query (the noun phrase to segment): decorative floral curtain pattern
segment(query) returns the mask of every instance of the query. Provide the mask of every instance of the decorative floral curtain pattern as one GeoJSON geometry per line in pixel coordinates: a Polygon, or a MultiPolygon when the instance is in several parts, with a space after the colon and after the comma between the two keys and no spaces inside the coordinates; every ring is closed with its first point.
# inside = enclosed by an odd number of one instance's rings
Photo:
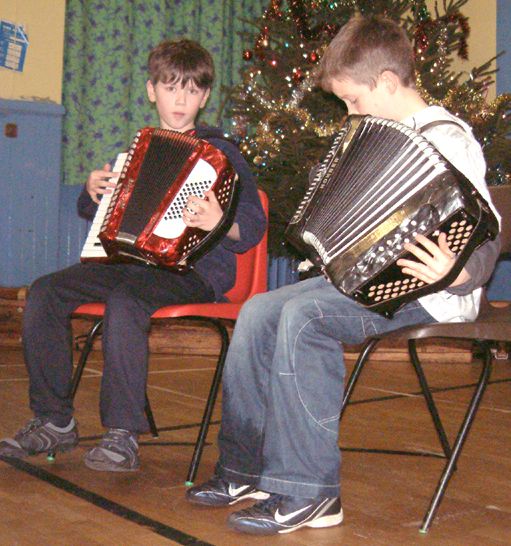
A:
{"type": "Polygon", "coordinates": [[[209,101],[199,120],[204,123],[216,124],[220,106],[222,86],[230,86],[238,81],[244,47],[251,42],[250,34],[254,30],[242,20],[261,16],[267,0],[67,0],[64,61],[63,103],[66,109],[63,128],[63,180],[65,184],[83,184],[90,172],[113,160],[119,152],[126,148],[139,128],[149,125],[157,125],[158,121],[154,108],[147,99],[145,88],[148,52],[163,39],[191,38],[198,41],[211,52],[215,61],[216,81],[209,101]]]}

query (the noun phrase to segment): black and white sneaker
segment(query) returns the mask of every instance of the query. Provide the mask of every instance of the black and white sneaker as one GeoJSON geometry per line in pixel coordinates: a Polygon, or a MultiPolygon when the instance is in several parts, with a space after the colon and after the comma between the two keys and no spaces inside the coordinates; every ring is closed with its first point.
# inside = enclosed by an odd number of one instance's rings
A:
{"type": "Polygon", "coordinates": [[[249,508],[231,514],[228,519],[228,526],[237,531],[251,534],[266,535],[292,532],[303,527],[322,528],[338,525],[343,521],[343,513],[340,498],[328,498],[322,497],[311,499],[312,498],[293,497],[275,494],[271,494],[269,498],[260,502],[249,508]]]}
{"type": "Polygon", "coordinates": [[[233,505],[243,500],[252,499],[259,500],[266,499],[270,496],[267,492],[259,491],[254,485],[241,485],[226,481],[219,477],[215,476],[208,481],[200,485],[192,487],[186,491],[186,499],[193,503],[210,506],[226,506],[233,505]]]}

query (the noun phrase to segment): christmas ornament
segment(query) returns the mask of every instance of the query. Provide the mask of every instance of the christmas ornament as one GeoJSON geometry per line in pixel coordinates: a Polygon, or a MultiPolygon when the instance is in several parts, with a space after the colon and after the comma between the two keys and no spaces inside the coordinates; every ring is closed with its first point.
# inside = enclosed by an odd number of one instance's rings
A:
{"type": "Polygon", "coordinates": [[[427,21],[431,19],[431,17],[428,9],[425,3],[425,0],[419,0],[419,2],[412,7],[412,11],[415,15],[417,20],[421,22],[427,21]]]}
{"type": "Polygon", "coordinates": [[[295,82],[298,83],[302,81],[304,77],[302,70],[298,68],[294,68],[296,69],[293,69],[293,75],[292,77],[295,82]]]}

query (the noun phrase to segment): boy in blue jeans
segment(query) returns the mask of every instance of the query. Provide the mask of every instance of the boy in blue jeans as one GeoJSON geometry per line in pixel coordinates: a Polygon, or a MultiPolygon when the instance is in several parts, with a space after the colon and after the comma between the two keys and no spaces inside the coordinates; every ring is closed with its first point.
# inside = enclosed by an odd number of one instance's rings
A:
{"type": "MultiPolygon", "coordinates": [[[[340,451],[338,445],[338,429],[345,374],[342,344],[358,344],[369,336],[410,325],[444,321],[471,321],[477,316],[482,286],[492,273],[500,245],[498,240],[484,244],[471,256],[463,270],[449,288],[404,305],[389,319],[370,311],[341,293],[321,275],[253,298],[244,305],[237,322],[224,370],[222,421],[219,437],[220,456],[213,479],[187,490],[188,501],[211,506],[228,506],[247,499],[260,499],[253,506],[231,514],[227,524],[236,531],[264,535],[291,532],[303,527],[317,528],[338,525],[343,519],[340,491],[340,451]]],[[[484,179],[485,167],[482,151],[467,125],[440,107],[427,105],[416,90],[412,46],[403,30],[394,22],[377,17],[355,17],[343,27],[327,49],[322,60],[319,80],[324,89],[332,92],[346,103],[350,114],[368,114],[398,121],[417,129],[436,121],[424,134],[474,185],[485,198],[491,202],[484,179]]],[[[450,271],[454,258],[442,233],[436,244],[418,234],[417,239],[428,251],[411,244],[404,245],[418,260],[398,260],[403,272],[429,283],[437,281],[450,271]]]]}
{"type": "MultiPolygon", "coordinates": [[[[71,314],[79,305],[89,302],[106,302],[102,337],[104,364],[100,398],[100,412],[103,425],[108,429],[100,443],[85,455],[85,463],[90,469],[106,471],[131,471],[139,469],[138,435],[149,430],[144,410],[148,359],[148,335],[151,315],[160,307],[177,304],[221,301],[234,284],[236,275],[236,253],[243,253],[259,242],[265,230],[265,217],[250,170],[236,147],[224,138],[220,129],[195,126],[196,117],[207,101],[214,78],[214,65],[210,54],[195,41],[182,40],[176,42],[164,41],[150,53],[148,64],[150,78],[147,82],[148,99],[156,105],[161,128],[189,134],[208,141],[227,155],[239,178],[239,196],[232,225],[226,235],[184,273],[138,263],[122,264],[81,263],[36,280],[30,288],[23,319],[23,348],[30,381],[30,405],[35,417],[13,437],[0,441],[0,455],[23,457],[49,451],[66,451],[76,447],[79,437],[73,414],[73,401],[69,395],[72,373],[71,314]]],[[[183,209],[183,221],[188,226],[210,231],[217,225],[223,213],[213,191],[208,191],[203,199],[191,195],[183,209]]],[[[90,219],[94,217],[101,195],[112,191],[115,184],[109,181],[113,174],[108,164],[102,169],[91,173],[78,201],[79,214],[90,219]]]]}

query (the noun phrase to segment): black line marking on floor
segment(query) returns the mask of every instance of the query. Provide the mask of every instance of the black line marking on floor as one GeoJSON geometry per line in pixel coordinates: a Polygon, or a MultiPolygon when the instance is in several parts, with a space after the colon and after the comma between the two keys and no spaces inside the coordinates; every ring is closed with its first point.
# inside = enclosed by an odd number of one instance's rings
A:
{"type": "Polygon", "coordinates": [[[214,546],[211,544],[203,541],[193,536],[180,531],[161,522],[148,517],[118,503],[93,492],[83,488],[67,480],[29,463],[24,460],[0,456],[0,459],[11,466],[53,486],[84,500],[100,508],[129,521],[148,528],[155,533],[159,535],[172,540],[182,545],[191,546],[214,546]]]}

